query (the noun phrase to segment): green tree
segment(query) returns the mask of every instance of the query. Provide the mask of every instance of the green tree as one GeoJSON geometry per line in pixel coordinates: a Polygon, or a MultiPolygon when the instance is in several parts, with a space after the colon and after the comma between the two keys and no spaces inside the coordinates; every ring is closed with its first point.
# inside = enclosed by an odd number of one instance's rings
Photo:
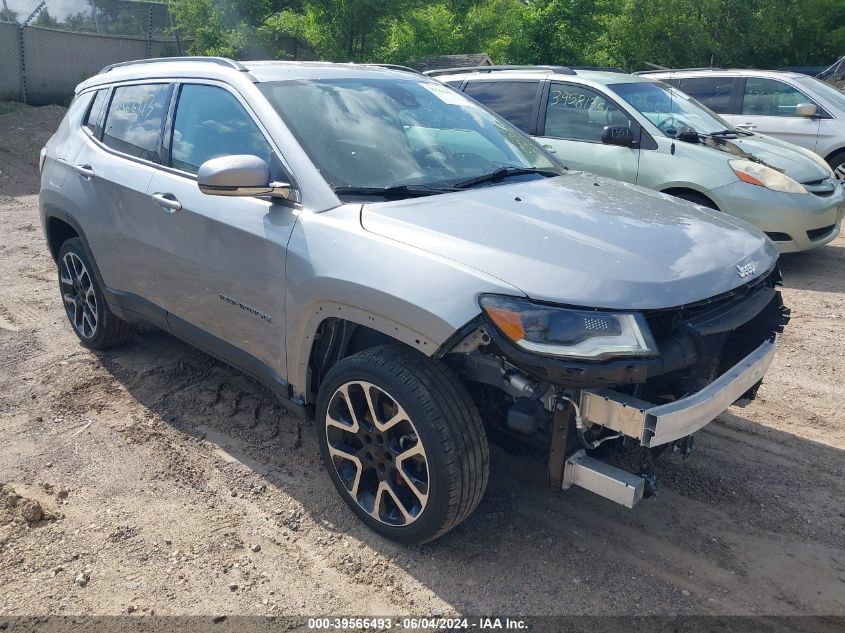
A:
{"type": "Polygon", "coordinates": [[[670,67],[711,65],[772,67],[830,63],[845,50],[845,2],[839,0],[434,0],[224,0],[173,0],[172,6],[181,36],[193,39],[192,53],[247,57],[285,57],[292,37],[310,46],[320,58],[337,61],[387,61],[401,63],[428,55],[475,52],[487,52],[496,62],[580,65],[615,65],[631,70],[646,68],[646,62],[670,67]]]}
{"type": "Polygon", "coordinates": [[[0,11],[0,22],[18,22],[18,17],[16,12],[5,5],[0,11]]]}
{"type": "Polygon", "coordinates": [[[59,28],[60,24],[59,21],[50,14],[48,9],[46,7],[41,11],[39,12],[35,19],[31,24],[34,26],[46,28],[59,28]]]}

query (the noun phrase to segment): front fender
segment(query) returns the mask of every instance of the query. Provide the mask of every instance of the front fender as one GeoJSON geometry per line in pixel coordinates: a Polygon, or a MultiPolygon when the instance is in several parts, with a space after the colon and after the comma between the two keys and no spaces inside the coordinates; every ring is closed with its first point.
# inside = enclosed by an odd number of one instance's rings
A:
{"type": "Polygon", "coordinates": [[[480,271],[398,242],[366,232],[360,224],[360,205],[345,205],[328,212],[303,214],[294,229],[288,248],[286,308],[286,343],[289,380],[295,396],[308,402],[308,364],[315,335],[321,323],[328,318],[342,318],[380,332],[431,356],[460,328],[480,313],[478,295],[487,292],[524,296],[518,289],[480,271]]]}

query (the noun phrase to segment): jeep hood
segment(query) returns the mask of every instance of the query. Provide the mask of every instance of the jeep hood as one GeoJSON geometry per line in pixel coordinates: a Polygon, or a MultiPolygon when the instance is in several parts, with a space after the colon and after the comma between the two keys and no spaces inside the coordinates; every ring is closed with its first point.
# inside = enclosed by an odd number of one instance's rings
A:
{"type": "Polygon", "coordinates": [[[830,174],[821,166],[790,144],[781,140],[755,133],[753,136],[730,139],[722,139],[711,137],[706,140],[705,144],[716,149],[732,154],[736,154],[739,159],[742,153],[750,154],[764,163],[782,172],[800,183],[811,182],[829,178],[830,174]]]}
{"type": "MultiPolygon", "coordinates": [[[[615,309],[649,309],[679,306],[707,298],[735,288],[770,269],[778,257],[776,248],[762,233],[742,221],[647,189],[580,172],[570,172],[566,176],[486,187],[420,198],[363,205],[360,218],[364,229],[482,271],[518,289],[532,299],[570,305],[615,309]],[[752,263],[756,272],[743,278],[737,267],[752,263]]],[[[437,284],[437,279],[408,279],[408,283],[437,284]]]]}

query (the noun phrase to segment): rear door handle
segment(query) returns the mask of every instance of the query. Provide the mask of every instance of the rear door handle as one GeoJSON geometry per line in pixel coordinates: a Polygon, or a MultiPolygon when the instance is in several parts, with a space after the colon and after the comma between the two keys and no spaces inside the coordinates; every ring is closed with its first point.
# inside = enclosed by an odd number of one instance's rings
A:
{"type": "Polygon", "coordinates": [[[86,180],[90,180],[94,178],[95,174],[94,170],[91,165],[87,164],[80,165],[74,165],[74,169],[77,173],[79,175],[86,180]]]}
{"type": "Polygon", "coordinates": [[[182,205],[175,197],[172,193],[155,193],[151,195],[151,197],[154,203],[163,208],[170,213],[178,211],[182,209],[182,205]]]}

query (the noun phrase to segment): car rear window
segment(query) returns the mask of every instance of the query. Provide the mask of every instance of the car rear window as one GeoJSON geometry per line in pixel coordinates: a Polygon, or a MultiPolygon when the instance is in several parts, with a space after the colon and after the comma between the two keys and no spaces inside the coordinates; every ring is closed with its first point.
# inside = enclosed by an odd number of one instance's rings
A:
{"type": "Polygon", "coordinates": [[[105,115],[105,105],[108,95],[108,89],[102,89],[97,91],[87,115],[84,124],[98,140],[101,136],[103,127],[103,122],[105,115]]]}
{"type": "Polygon", "coordinates": [[[535,125],[534,108],[540,83],[536,81],[507,81],[501,82],[477,81],[468,83],[464,90],[466,94],[492,110],[525,132],[533,134],[535,125]]]}
{"type": "Polygon", "coordinates": [[[162,130],[163,124],[169,104],[171,88],[171,84],[144,84],[119,87],[115,89],[104,127],[103,141],[107,146],[126,154],[154,162],[159,162],[162,130]]]}

